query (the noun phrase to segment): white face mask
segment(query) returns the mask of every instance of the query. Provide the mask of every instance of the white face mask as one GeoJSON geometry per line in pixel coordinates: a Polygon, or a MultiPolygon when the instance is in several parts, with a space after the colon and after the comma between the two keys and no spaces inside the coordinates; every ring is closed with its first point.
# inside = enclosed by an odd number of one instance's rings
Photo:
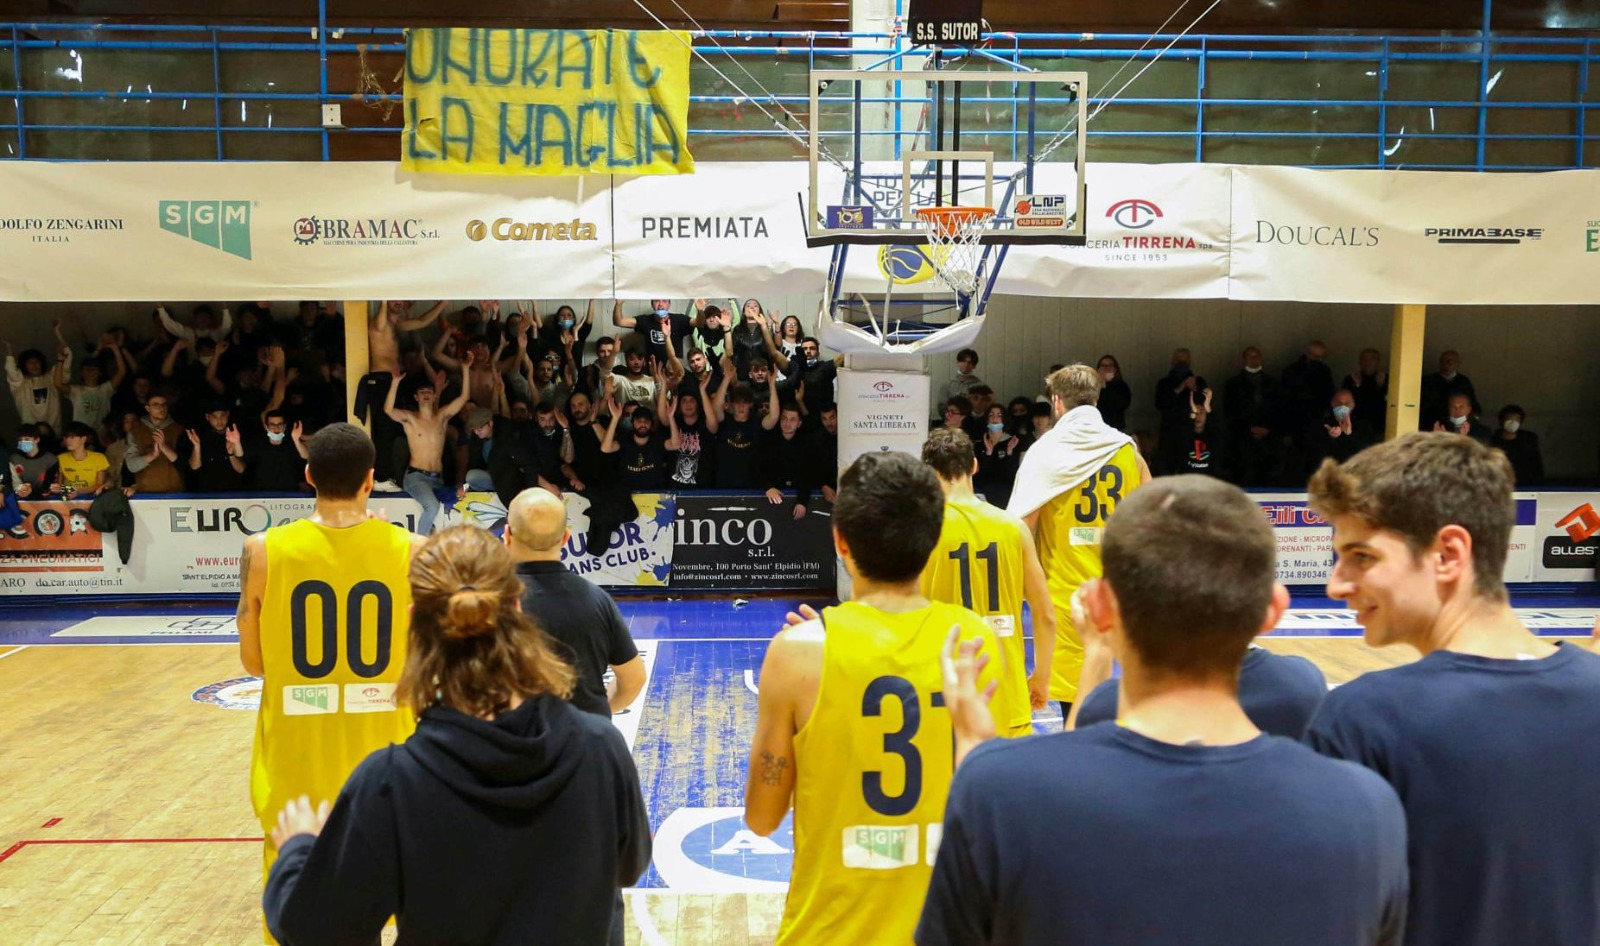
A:
{"type": "Polygon", "coordinates": [[[1505,432],[1514,434],[1517,433],[1520,428],[1520,421],[1513,419],[1509,419],[1503,422],[1503,428],[1505,432]]]}
{"type": "Polygon", "coordinates": [[[209,367],[213,360],[213,356],[201,356],[197,359],[201,365],[209,367]]]}
{"type": "Polygon", "coordinates": [[[1254,366],[1256,367],[1246,366],[1244,370],[1250,374],[1258,374],[1263,370],[1261,366],[1254,366]]]}
{"type": "Polygon", "coordinates": [[[285,438],[285,433],[279,432],[268,431],[267,435],[269,442],[275,445],[282,443],[285,438]]]}
{"type": "Polygon", "coordinates": [[[1451,369],[1450,371],[1442,371],[1441,376],[1447,380],[1453,380],[1459,373],[1451,369]]]}
{"type": "Polygon", "coordinates": [[[1450,416],[1448,419],[1450,424],[1455,427],[1460,427],[1467,423],[1468,418],[1465,416],[1458,417],[1454,416],[1450,416]]]}
{"type": "Polygon", "coordinates": [[[1346,418],[1351,414],[1351,407],[1344,405],[1340,405],[1332,407],[1332,412],[1335,418],[1341,421],[1346,418]]]}

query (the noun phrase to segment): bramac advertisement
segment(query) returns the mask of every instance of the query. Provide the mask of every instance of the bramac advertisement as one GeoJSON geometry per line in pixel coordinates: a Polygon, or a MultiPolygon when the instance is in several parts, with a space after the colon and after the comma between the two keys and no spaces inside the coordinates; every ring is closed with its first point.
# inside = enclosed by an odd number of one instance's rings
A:
{"type": "Polygon", "coordinates": [[[1600,275],[1588,232],[1600,203],[1600,173],[1588,171],[1478,175],[1443,172],[1328,171],[1278,167],[1236,167],[1232,169],[1232,243],[1228,297],[1235,299],[1460,304],[1593,303],[1600,275]]]}
{"type": "Polygon", "coordinates": [[[85,301],[247,299],[528,298],[536,287],[598,297],[611,283],[610,199],[606,188],[576,177],[458,179],[407,173],[390,163],[101,163],[4,162],[0,185],[0,301],[85,301]]]}
{"type": "MultiPolygon", "coordinates": [[[[1324,585],[1330,575],[1334,558],[1332,527],[1310,508],[1305,493],[1254,493],[1250,496],[1259,504],[1273,529],[1276,542],[1277,581],[1286,585],[1324,585]]],[[[1540,577],[1535,571],[1537,538],[1544,528],[1545,509],[1562,507],[1562,497],[1582,494],[1548,494],[1518,493],[1516,497],[1516,523],[1513,530],[1504,573],[1506,582],[1551,581],[1579,581],[1578,577],[1540,577]]],[[[1594,514],[1595,531],[1600,534],[1600,514],[1594,514]]],[[[1589,568],[1593,568],[1594,558],[1591,550],[1589,568]]]]}

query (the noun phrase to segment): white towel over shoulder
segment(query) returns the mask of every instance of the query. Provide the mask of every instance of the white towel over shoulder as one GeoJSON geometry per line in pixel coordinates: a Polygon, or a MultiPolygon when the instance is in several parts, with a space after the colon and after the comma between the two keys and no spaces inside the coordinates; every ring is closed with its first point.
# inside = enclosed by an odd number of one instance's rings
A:
{"type": "Polygon", "coordinates": [[[1061,494],[1077,488],[1111,459],[1120,448],[1133,442],[1130,437],[1106,424],[1095,406],[1079,406],[1068,412],[1024,454],[1015,482],[1007,511],[1022,518],[1033,513],[1061,494]]]}

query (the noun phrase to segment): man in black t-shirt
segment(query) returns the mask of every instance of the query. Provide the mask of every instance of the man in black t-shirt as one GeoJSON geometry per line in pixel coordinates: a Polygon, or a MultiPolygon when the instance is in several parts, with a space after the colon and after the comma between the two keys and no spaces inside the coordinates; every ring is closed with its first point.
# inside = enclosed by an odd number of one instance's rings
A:
{"type": "Polygon", "coordinates": [[[246,478],[250,489],[263,492],[286,492],[309,491],[310,487],[305,478],[307,453],[303,443],[303,427],[299,421],[290,426],[286,415],[280,408],[265,412],[262,432],[246,448],[246,478]]]}
{"type": "Polygon", "coordinates": [[[835,497],[838,475],[838,405],[830,401],[822,406],[819,414],[821,426],[813,434],[812,438],[816,449],[815,467],[823,498],[831,503],[835,497]]]}
{"type": "Polygon", "coordinates": [[[762,481],[769,502],[776,505],[783,502],[782,490],[792,490],[797,494],[792,516],[797,520],[805,516],[813,491],[817,485],[814,451],[808,438],[801,435],[802,420],[799,407],[791,402],[780,407],[778,429],[767,431],[761,448],[763,476],[762,481]]]}
{"type": "Polygon", "coordinates": [[[1463,435],[1411,433],[1369,448],[1340,465],[1327,460],[1309,482],[1310,506],[1332,524],[1336,559],[1326,592],[1354,609],[1368,646],[1408,645],[1423,655],[1415,663],[1365,674],[1329,693],[1304,738],[1318,752],[1366,765],[1403,791],[1412,877],[1407,946],[1487,946],[1600,943],[1600,810],[1600,757],[1593,751],[1594,733],[1600,730],[1600,657],[1575,644],[1549,642],[1527,628],[1511,607],[1503,575],[1516,517],[1511,468],[1503,455],[1463,435]]]}
{"type": "Polygon", "coordinates": [[[668,485],[670,468],[668,454],[679,449],[680,444],[672,414],[668,414],[669,433],[665,434],[654,430],[654,416],[650,406],[641,404],[635,407],[628,422],[630,434],[619,438],[617,432],[623,413],[621,406],[608,401],[612,418],[599,446],[603,453],[615,455],[618,484],[631,492],[662,490],[668,485]]]}
{"type": "Polygon", "coordinates": [[[800,370],[789,372],[796,379],[797,389],[805,406],[808,425],[815,425],[823,405],[834,402],[834,382],[837,372],[837,364],[832,360],[823,360],[820,355],[820,345],[816,338],[806,337],[801,341],[799,353],[800,370]]]}
{"type": "Polygon", "coordinates": [[[243,491],[245,484],[245,455],[238,427],[229,424],[230,414],[225,402],[214,401],[207,404],[202,425],[188,430],[189,448],[187,463],[195,491],[205,493],[243,491]]]}
{"type": "Polygon", "coordinates": [[[710,414],[717,419],[715,486],[720,489],[756,489],[761,478],[759,451],[764,432],[772,430],[778,423],[780,413],[776,381],[769,376],[765,379],[768,398],[767,411],[764,416],[756,414],[754,392],[751,386],[742,382],[733,384],[732,360],[725,357],[723,377],[710,414]]]}
{"type": "Polygon", "coordinates": [[[630,317],[622,313],[623,302],[619,299],[614,303],[613,326],[624,329],[634,329],[641,337],[643,350],[646,356],[664,367],[668,362],[668,346],[681,357],[684,347],[684,341],[694,329],[697,321],[686,315],[670,311],[671,300],[655,299],[650,301],[651,314],[630,317]]]}
{"type": "Polygon", "coordinates": [[[561,562],[562,550],[570,537],[563,500],[544,489],[529,489],[516,496],[508,509],[504,537],[526,591],[522,597],[522,609],[555,643],[557,651],[577,671],[570,702],[580,710],[608,717],[629,707],[645,683],[644,663],[614,602],[602,588],[568,570],[561,562]],[[608,668],[616,674],[615,691],[608,693],[603,677],[608,668]]]}
{"type": "Polygon", "coordinates": [[[707,487],[713,482],[714,470],[713,436],[718,428],[716,418],[701,408],[707,399],[706,381],[709,377],[703,377],[697,390],[680,389],[670,402],[666,396],[666,385],[658,386],[656,409],[660,422],[673,426],[679,445],[669,462],[670,467],[669,478],[673,487],[707,487]]]}
{"type": "Polygon", "coordinates": [[[1085,625],[1108,634],[1125,671],[1117,722],[1019,740],[993,739],[994,721],[977,689],[976,641],[948,645],[942,695],[956,734],[957,764],[929,889],[915,937],[918,946],[1001,942],[1010,946],[1123,946],[1200,943],[1254,946],[1400,946],[1405,926],[1407,895],[1406,823],[1396,791],[1363,767],[1319,757],[1293,741],[1263,734],[1238,703],[1238,668],[1253,637],[1273,627],[1290,599],[1274,578],[1274,536],[1255,502],[1237,488],[1208,477],[1185,475],[1154,479],[1124,498],[1102,532],[1103,577],[1084,584],[1085,625]]]}

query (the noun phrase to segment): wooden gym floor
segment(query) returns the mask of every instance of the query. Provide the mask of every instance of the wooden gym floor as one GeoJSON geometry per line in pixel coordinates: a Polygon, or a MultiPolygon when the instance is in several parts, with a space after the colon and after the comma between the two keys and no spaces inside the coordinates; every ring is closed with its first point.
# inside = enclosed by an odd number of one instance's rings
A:
{"type": "MultiPolygon", "coordinates": [[[[230,617],[213,604],[199,609],[22,612],[7,608],[0,621],[0,946],[31,944],[259,944],[260,832],[249,805],[247,784],[255,713],[215,702],[251,701],[253,685],[239,666],[230,617]]],[[[737,946],[772,943],[780,913],[792,833],[787,827],[767,842],[738,830],[744,759],[755,711],[755,678],[766,641],[791,602],[629,601],[623,607],[650,665],[650,684],[635,714],[617,720],[633,747],[657,832],[655,865],[629,894],[628,943],[646,946],[737,946]]],[[[1272,651],[1307,656],[1323,668],[1331,684],[1414,659],[1414,652],[1367,649],[1341,614],[1325,604],[1292,614],[1285,627],[1261,640],[1272,651]]],[[[1528,612],[1542,632],[1558,637],[1586,632],[1594,610],[1569,606],[1528,612]]]]}

